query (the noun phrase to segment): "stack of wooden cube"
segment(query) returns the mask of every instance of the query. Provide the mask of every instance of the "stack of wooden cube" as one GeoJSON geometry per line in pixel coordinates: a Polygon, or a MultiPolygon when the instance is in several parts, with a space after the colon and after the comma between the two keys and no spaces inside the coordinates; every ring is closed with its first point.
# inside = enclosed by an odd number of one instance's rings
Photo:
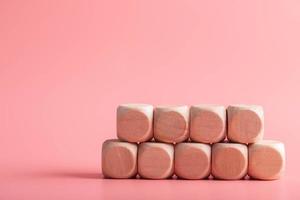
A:
{"type": "Polygon", "coordinates": [[[226,108],[219,105],[170,106],[154,106],[146,104],[123,104],[117,108],[117,134],[118,138],[105,141],[102,147],[102,174],[108,178],[131,178],[138,177],[149,179],[164,179],[176,176],[182,179],[205,179],[211,176],[217,179],[232,180],[243,179],[247,175],[253,179],[272,180],[280,178],[284,172],[285,164],[285,155],[284,144],[278,141],[270,140],[263,140],[264,130],[264,122],[263,107],[255,105],[232,105],[226,108]]]}

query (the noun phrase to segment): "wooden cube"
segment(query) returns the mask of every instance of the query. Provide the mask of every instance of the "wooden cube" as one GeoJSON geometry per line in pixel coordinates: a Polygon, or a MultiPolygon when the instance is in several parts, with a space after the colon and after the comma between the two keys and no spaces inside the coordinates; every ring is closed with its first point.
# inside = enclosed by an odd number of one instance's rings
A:
{"type": "Polygon", "coordinates": [[[278,141],[267,140],[263,140],[253,144],[249,145],[249,164],[248,175],[254,179],[269,180],[279,179],[283,175],[285,167],[285,151],[284,144],[278,141]]]}
{"type": "Polygon", "coordinates": [[[176,143],[184,141],[188,139],[189,135],[189,107],[187,106],[160,106],[156,108],[155,107],[154,116],[154,136],[155,140],[162,142],[169,143],[176,143]]]}
{"type": "Polygon", "coordinates": [[[124,142],[117,140],[107,140],[103,143],[102,148],[102,171],[103,175],[107,178],[130,178],[136,176],[137,172],[137,145],[132,143],[124,142]]]}
{"type": "Polygon", "coordinates": [[[152,105],[144,104],[123,104],[118,107],[117,112],[117,135],[119,139],[130,142],[143,142],[151,140],[153,137],[153,130],[152,126],[153,116],[153,107],[152,105]]]}
{"type": "Polygon", "coordinates": [[[190,112],[190,137],[192,141],[204,143],[210,143],[210,144],[219,142],[224,140],[226,136],[226,110],[224,106],[214,105],[195,105],[191,107],[190,112]]]}
{"type": "Polygon", "coordinates": [[[257,142],[257,141],[262,140],[264,132],[264,122],[263,109],[261,106],[253,105],[232,105],[234,106],[229,106],[227,110],[228,114],[228,139],[231,141],[241,143],[245,143],[245,144],[257,142]]]}
{"type": "Polygon", "coordinates": [[[247,146],[243,144],[229,143],[217,143],[213,145],[212,150],[212,174],[215,178],[219,179],[232,180],[236,180],[241,179],[245,176],[247,172],[248,160],[248,155],[247,146]]]}
{"type": "Polygon", "coordinates": [[[177,176],[184,179],[201,179],[205,178],[209,176],[211,171],[211,149],[210,145],[198,143],[178,143],[175,147],[175,172],[176,176],[177,176]]]}
{"type": "Polygon", "coordinates": [[[174,155],[174,149],[173,145],[169,144],[160,143],[146,142],[147,143],[142,143],[139,145],[138,154],[138,171],[139,175],[143,178],[152,179],[163,179],[168,178],[172,176],[174,172],[174,161],[173,163],[174,155]]]}

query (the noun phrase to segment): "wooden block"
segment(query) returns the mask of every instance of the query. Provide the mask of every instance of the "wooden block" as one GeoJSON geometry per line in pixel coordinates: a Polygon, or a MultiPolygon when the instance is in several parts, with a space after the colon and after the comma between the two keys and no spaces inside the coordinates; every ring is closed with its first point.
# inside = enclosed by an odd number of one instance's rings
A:
{"type": "Polygon", "coordinates": [[[118,140],[107,140],[103,143],[102,148],[102,172],[105,177],[110,178],[130,178],[136,176],[137,172],[137,145],[132,143],[124,142],[122,142],[118,140]]]}
{"type": "Polygon", "coordinates": [[[219,179],[232,180],[237,180],[242,178],[246,175],[247,171],[248,161],[248,155],[247,146],[243,144],[229,143],[217,143],[213,145],[212,150],[212,174],[215,178],[219,179]]]}
{"type": "Polygon", "coordinates": [[[257,142],[257,141],[262,140],[264,132],[264,122],[263,109],[261,106],[253,105],[232,105],[234,106],[229,106],[227,110],[228,114],[228,139],[231,141],[241,143],[245,143],[245,144],[257,142]]]}
{"type": "Polygon", "coordinates": [[[155,107],[154,116],[154,136],[155,140],[162,142],[169,143],[176,143],[184,141],[188,139],[189,135],[189,107],[187,106],[160,106],[156,108],[155,107]]]}
{"type": "Polygon", "coordinates": [[[190,137],[192,141],[204,143],[210,143],[210,144],[219,142],[224,140],[226,136],[226,110],[224,106],[214,105],[195,105],[191,107],[190,112],[191,119],[190,120],[190,137]]]}
{"type": "Polygon", "coordinates": [[[153,107],[152,105],[142,104],[123,104],[119,106],[118,105],[117,114],[117,135],[119,139],[130,142],[143,142],[151,140],[153,137],[153,130],[152,126],[153,116],[153,107]]]}
{"type": "Polygon", "coordinates": [[[201,179],[205,178],[209,176],[211,171],[211,149],[210,145],[198,143],[178,143],[175,147],[175,172],[176,176],[177,176],[184,179],[201,179]]]}
{"type": "Polygon", "coordinates": [[[266,180],[270,180],[279,179],[283,175],[285,167],[285,151],[284,144],[278,141],[267,140],[263,140],[253,144],[249,145],[249,164],[248,175],[253,178],[257,179],[266,180]]]}
{"type": "Polygon", "coordinates": [[[168,178],[172,176],[174,172],[174,149],[173,145],[169,144],[159,143],[145,142],[147,143],[142,143],[139,145],[138,156],[138,171],[139,175],[143,178],[152,179],[163,179],[168,178]]]}

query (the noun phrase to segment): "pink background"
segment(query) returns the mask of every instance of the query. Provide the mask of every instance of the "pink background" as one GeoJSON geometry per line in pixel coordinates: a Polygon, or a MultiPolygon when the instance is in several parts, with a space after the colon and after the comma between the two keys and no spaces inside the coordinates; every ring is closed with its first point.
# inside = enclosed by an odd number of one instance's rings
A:
{"type": "Polygon", "coordinates": [[[35,0],[21,1],[1,0],[0,6],[0,199],[110,199],[115,198],[138,199],[198,199],[205,197],[212,199],[254,199],[286,199],[299,197],[299,148],[300,131],[299,124],[300,108],[300,0],[262,0],[244,1],[232,0],[226,1],[218,0],[206,1],[192,0],[182,1],[178,0],[150,1],[121,0],[103,1],[35,0]],[[282,180],[268,182],[258,181],[187,181],[165,180],[160,181],[138,180],[101,180],[100,161],[101,143],[106,139],[116,137],[115,118],[116,105],[126,102],[142,102],[154,104],[179,104],[216,103],[227,105],[233,103],[262,104],[265,110],[265,137],[282,140],[286,144],[287,156],[286,176],[282,180]]]}

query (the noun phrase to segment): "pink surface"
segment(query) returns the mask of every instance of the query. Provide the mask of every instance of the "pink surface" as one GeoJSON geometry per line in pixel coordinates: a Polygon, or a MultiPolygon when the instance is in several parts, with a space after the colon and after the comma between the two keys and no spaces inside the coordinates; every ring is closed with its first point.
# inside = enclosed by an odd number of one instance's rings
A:
{"type": "Polygon", "coordinates": [[[236,198],[261,199],[286,199],[299,197],[299,135],[300,97],[299,93],[300,81],[300,2],[296,0],[212,1],[181,1],[177,0],[161,1],[36,1],[7,1],[0,1],[0,187],[0,199],[111,199],[115,198],[138,199],[182,199],[186,197],[197,199],[204,197],[212,199],[236,198]],[[115,114],[117,105],[125,102],[142,102],[156,104],[184,104],[215,103],[227,105],[231,103],[242,103],[261,104],[265,110],[265,137],[282,140],[286,144],[287,156],[286,175],[282,180],[268,182],[252,181],[184,181],[166,180],[158,181],[136,180],[104,180],[100,178],[100,156],[101,144],[105,139],[116,137],[115,114]]]}

